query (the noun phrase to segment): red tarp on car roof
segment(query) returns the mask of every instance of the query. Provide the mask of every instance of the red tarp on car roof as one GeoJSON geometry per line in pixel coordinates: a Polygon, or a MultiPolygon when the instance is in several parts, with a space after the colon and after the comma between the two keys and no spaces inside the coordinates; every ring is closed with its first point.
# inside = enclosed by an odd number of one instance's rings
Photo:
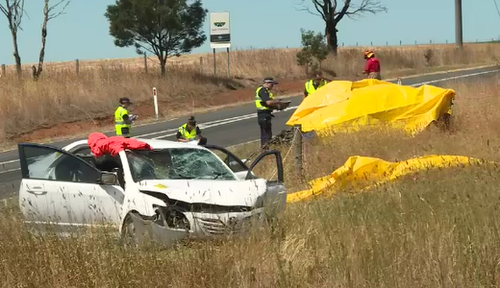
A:
{"type": "Polygon", "coordinates": [[[135,150],[142,150],[146,149],[148,150],[152,150],[152,148],[149,144],[137,140],[132,138],[127,138],[120,136],[116,136],[108,137],[102,133],[91,133],[88,138],[88,144],[91,150],[95,157],[99,157],[108,154],[112,156],[116,156],[119,152],[126,149],[135,150]]]}

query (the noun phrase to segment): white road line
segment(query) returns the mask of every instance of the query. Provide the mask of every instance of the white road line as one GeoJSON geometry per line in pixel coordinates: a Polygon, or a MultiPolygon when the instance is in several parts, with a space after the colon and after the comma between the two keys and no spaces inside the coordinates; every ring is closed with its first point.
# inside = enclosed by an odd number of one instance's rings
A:
{"type": "Polygon", "coordinates": [[[459,79],[472,77],[481,75],[494,73],[496,72],[500,72],[500,69],[495,69],[497,70],[493,70],[482,72],[480,72],[462,75],[458,76],[450,77],[434,80],[422,82],[410,85],[412,87],[425,85],[439,82],[443,82],[453,80],[459,79]]]}
{"type": "MultiPolygon", "coordinates": [[[[199,123],[200,129],[203,129],[220,126],[226,124],[237,122],[248,119],[256,118],[256,114],[254,113],[249,114],[211,121],[204,123],[199,123]]],[[[500,69],[493,70],[466,74],[458,76],[444,78],[428,81],[413,84],[408,86],[415,87],[435,83],[442,82],[459,79],[473,77],[481,75],[490,74],[500,72],[500,69]]],[[[151,139],[161,139],[169,137],[175,135],[178,128],[171,128],[165,130],[137,135],[136,138],[142,138],[155,135],[162,134],[156,137],[152,137],[151,139]]],[[[0,165],[15,163],[19,162],[19,159],[1,162],[0,161],[0,165]]],[[[0,174],[12,172],[20,170],[19,168],[2,171],[0,171],[0,174]]],[[[283,110],[283,111],[287,111],[293,109],[295,109],[299,106],[293,106],[283,110]]],[[[150,125],[148,124],[144,124],[140,126],[150,125]]],[[[175,119],[171,119],[170,121],[175,119]]]]}
{"type": "MultiPolygon", "coordinates": [[[[204,123],[199,123],[200,129],[205,129],[219,126],[244,120],[254,118],[256,117],[256,113],[252,113],[245,115],[211,121],[204,123]]],[[[137,135],[136,138],[143,138],[149,136],[160,134],[168,132],[172,132],[171,133],[160,135],[156,137],[150,138],[156,140],[165,138],[176,135],[178,128],[172,128],[166,130],[149,133],[137,135]]],[[[0,170],[0,174],[4,174],[13,172],[21,170],[19,168],[15,168],[7,170],[1,171],[0,170]]],[[[10,160],[12,161],[0,162],[0,165],[4,164],[8,164],[17,162],[20,160],[10,160]]],[[[296,108],[299,106],[293,106],[285,109],[282,111],[288,111],[296,108]]],[[[276,112],[279,113],[281,112],[276,112]]]]}
{"type": "Polygon", "coordinates": [[[11,169],[0,171],[0,174],[13,172],[18,171],[21,169],[19,168],[15,168],[11,169]]]}
{"type": "Polygon", "coordinates": [[[0,162],[1,165],[9,164],[18,162],[20,160],[12,160],[8,161],[0,162]]]}

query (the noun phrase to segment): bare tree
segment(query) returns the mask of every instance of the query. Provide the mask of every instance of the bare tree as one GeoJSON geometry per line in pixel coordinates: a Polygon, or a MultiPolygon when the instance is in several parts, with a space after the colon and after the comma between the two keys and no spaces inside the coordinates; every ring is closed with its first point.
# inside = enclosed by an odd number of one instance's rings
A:
{"type": "Polygon", "coordinates": [[[14,55],[16,66],[16,70],[19,76],[20,76],[22,72],[21,63],[21,58],[19,54],[18,43],[17,39],[19,29],[22,31],[21,25],[24,12],[24,0],[4,0],[5,4],[0,4],[0,11],[4,14],[7,19],[10,31],[12,36],[14,49],[13,55],[14,55]]]}
{"type": "Polygon", "coordinates": [[[312,1],[315,11],[313,11],[309,8],[300,9],[321,17],[325,23],[325,34],[327,38],[327,43],[331,48],[334,55],[337,55],[338,41],[337,32],[338,34],[337,26],[340,21],[346,16],[352,19],[367,13],[375,14],[381,12],[386,12],[387,8],[378,0],[359,0],[359,4],[352,3],[353,0],[301,0],[303,7],[307,6],[305,2],[312,1]],[[344,3],[337,3],[342,1],[344,3]]]}
{"type": "Polygon", "coordinates": [[[47,31],[48,22],[53,19],[63,14],[66,8],[69,4],[71,0],[60,0],[55,4],[51,6],[49,2],[51,0],[44,0],[45,2],[43,13],[44,16],[42,26],[41,37],[41,43],[42,41],[39,57],[38,67],[33,66],[33,78],[38,79],[41,74],[43,70],[43,66],[45,54],[47,31]]]}

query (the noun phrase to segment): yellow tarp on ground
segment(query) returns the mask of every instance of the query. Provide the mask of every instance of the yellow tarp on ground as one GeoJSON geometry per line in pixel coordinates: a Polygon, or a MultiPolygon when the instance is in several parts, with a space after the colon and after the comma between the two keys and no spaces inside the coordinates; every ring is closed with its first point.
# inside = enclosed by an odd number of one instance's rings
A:
{"type": "Polygon", "coordinates": [[[344,165],[334,171],[331,175],[310,181],[311,189],[288,194],[286,201],[290,203],[310,199],[317,195],[330,196],[348,187],[359,189],[359,191],[387,182],[406,175],[422,171],[438,168],[463,166],[473,164],[481,164],[481,160],[464,156],[440,155],[430,155],[411,159],[399,162],[388,162],[377,158],[357,156],[350,156],[344,165]]]}
{"type": "Polygon", "coordinates": [[[383,123],[402,128],[409,133],[414,134],[419,132],[450,109],[452,101],[455,97],[455,90],[426,85],[416,88],[409,86],[399,85],[373,79],[366,79],[357,82],[343,81],[333,81],[322,87],[304,99],[286,124],[290,126],[301,125],[304,132],[315,131],[321,134],[322,129],[346,126],[353,130],[360,126],[375,125],[383,123]]]}

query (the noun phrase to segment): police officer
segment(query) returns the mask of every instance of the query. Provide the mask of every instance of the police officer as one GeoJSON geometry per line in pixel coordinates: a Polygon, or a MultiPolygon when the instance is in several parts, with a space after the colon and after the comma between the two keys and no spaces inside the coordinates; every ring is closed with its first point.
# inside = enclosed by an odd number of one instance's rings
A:
{"type": "Polygon", "coordinates": [[[182,142],[189,142],[194,140],[198,140],[198,144],[201,145],[205,145],[207,142],[207,138],[203,137],[201,134],[201,130],[198,126],[194,116],[191,116],[188,120],[188,122],[179,127],[178,131],[176,135],[177,141],[182,142]]]}
{"type": "Polygon", "coordinates": [[[272,111],[276,109],[281,111],[283,107],[283,103],[278,100],[275,100],[272,92],[270,91],[273,89],[274,85],[279,84],[271,77],[267,77],[263,80],[263,84],[256,89],[255,94],[255,103],[257,110],[257,114],[258,122],[260,127],[261,135],[261,147],[264,148],[267,143],[272,137],[272,125],[271,121],[273,116],[272,111]]]}
{"type": "Polygon", "coordinates": [[[128,109],[132,103],[129,98],[125,97],[119,99],[120,106],[115,110],[115,133],[117,136],[121,136],[129,138],[131,134],[131,125],[137,116],[129,113],[128,109]]]}
{"type": "Polygon", "coordinates": [[[315,78],[310,80],[305,83],[304,97],[308,96],[320,88],[328,83],[328,81],[324,79],[323,74],[320,70],[315,73],[315,78]]]}

